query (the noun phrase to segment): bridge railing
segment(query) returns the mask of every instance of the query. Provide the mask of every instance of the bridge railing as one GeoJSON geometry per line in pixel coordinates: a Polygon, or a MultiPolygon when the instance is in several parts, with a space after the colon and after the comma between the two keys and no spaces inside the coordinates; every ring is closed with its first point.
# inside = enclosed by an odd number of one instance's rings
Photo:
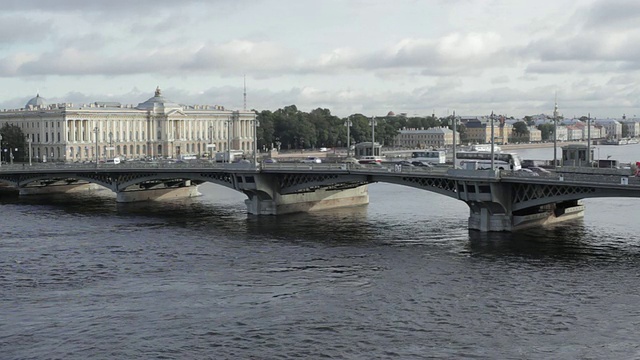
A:
{"type": "Polygon", "coordinates": [[[535,175],[530,173],[517,171],[510,171],[506,170],[500,172],[500,178],[516,178],[545,183],[550,181],[579,183],[588,184],[624,185],[633,186],[640,186],[640,177],[632,176],[625,172],[616,173],[578,172],[552,172],[546,175],[535,175]]]}
{"type": "Polygon", "coordinates": [[[77,169],[85,170],[90,169],[155,169],[159,168],[166,169],[172,168],[179,169],[198,169],[207,168],[226,169],[253,168],[253,163],[227,163],[205,162],[184,162],[180,163],[161,161],[159,162],[125,162],[118,164],[108,164],[104,163],[100,164],[96,167],[95,163],[39,163],[31,165],[25,164],[3,164],[0,168],[0,172],[4,171],[11,172],[29,171],[29,172],[41,170],[44,171],[54,171],[58,169],[70,170],[77,169]]]}

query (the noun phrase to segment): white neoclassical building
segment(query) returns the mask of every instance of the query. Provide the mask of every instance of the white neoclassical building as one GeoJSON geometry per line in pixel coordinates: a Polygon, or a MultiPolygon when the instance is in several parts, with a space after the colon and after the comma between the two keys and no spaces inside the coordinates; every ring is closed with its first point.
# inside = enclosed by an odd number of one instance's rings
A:
{"type": "Polygon", "coordinates": [[[66,161],[91,161],[98,157],[102,159],[116,157],[132,158],[155,157],[177,158],[187,154],[203,155],[209,153],[231,150],[242,150],[248,155],[253,153],[256,124],[256,113],[252,111],[229,111],[220,106],[200,105],[187,106],[168,101],[157,87],[154,96],[136,106],[110,102],[99,102],[78,106],[69,103],[49,104],[38,95],[30,100],[22,109],[4,110],[0,112],[0,128],[5,124],[18,125],[30,141],[33,160],[66,161]]]}

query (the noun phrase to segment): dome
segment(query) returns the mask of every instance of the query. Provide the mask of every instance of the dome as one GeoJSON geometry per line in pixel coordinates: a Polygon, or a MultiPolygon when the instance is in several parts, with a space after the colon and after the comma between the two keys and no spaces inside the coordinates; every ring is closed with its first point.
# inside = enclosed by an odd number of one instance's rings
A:
{"type": "Polygon", "coordinates": [[[168,100],[161,95],[161,91],[158,86],[155,91],[154,97],[150,98],[144,102],[138,104],[136,108],[140,110],[154,110],[164,108],[179,108],[179,105],[168,100]]]}
{"type": "Polygon", "coordinates": [[[389,117],[394,117],[395,115],[396,114],[392,111],[389,111],[387,115],[389,117]]]}
{"type": "Polygon", "coordinates": [[[35,108],[42,107],[46,106],[44,99],[37,94],[37,96],[29,100],[25,106],[26,109],[31,108],[35,108]]]}

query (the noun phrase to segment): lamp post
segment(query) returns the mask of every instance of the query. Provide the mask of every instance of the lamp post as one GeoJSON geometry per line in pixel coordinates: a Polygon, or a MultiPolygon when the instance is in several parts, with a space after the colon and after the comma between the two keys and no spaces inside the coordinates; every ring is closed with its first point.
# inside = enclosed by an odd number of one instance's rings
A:
{"type": "Polygon", "coordinates": [[[113,133],[111,132],[109,132],[109,158],[113,158],[112,152],[113,150],[113,133]]]}
{"type": "Polygon", "coordinates": [[[254,116],[254,165],[257,164],[257,144],[258,140],[257,133],[257,127],[261,125],[260,124],[259,121],[255,115],[254,116]]]}
{"type": "Polygon", "coordinates": [[[32,140],[30,136],[28,135],[27,134],[28,152],[29,162],[29,166],[32,166],[32,140]]]}
{"type": "Polygon", "coordinates": [[[344,126],[348,127],[347,128],[347,158],[351,157],[350,156],[350,128],[352,125],[351,117],[349,116],[345,122],[344,121],[344,126]]]}
{"type": "Polygon", "coordinates": [[[215,146],[214,144],[213,146],[213,125],[209,125],[208,128],[209,132],[208,133],[209,143],[207,146],[207,151],[209,154],[209,159],[212,159],[213,157],[213,150],[215,146]]]}
{"type": "Polygon", "coordinates": [[[590,117],[590,113],[588,114],[587,127],[587,152],[586,157],[587,163],[589,167],[593,167],[593,161],[591,151],[591,139],[590,128],[591,124],[590,117]]]}
{"type": "Polygon", "coordinates": [[[232,125],[231,117],[229,117],[226,123],[227,127],[227,161],[225,162],[230,163],[231,161],[230,153],[231,139],[231,123],[232,125]]]}
{"type": "Polygon", "coordinates": [[[375,116],[373,116],[369,122],[370,126],[371,124],[372,132],[372,156],[375,156],[375,127],[377,123],[375,116]]]}
{"type": "Polygon", "coordinates": [[[491,134],[491,169],[493,170],[495,169],[494,164],[494,115],[493,110],[490,116],[491,134]]]}
{"type": "Polygon", "coordinates": [[[0,168],[2,165],[2,145],[1,147],[2,140],[2,136],[0,133],[0,168]]]}
{"type": "Polygon", "coordinates": [[[557,100],[554,107],[553,118],[554,124],[554,128],[553,132],[554,140],[553,138],[554,147],[554,169],[557,169],[557,109],[558,111],[557,100]]]}
{"type": "Polygon", "coordinates": [[[98,167],[99,161],[99,157],[98,159],[99,153],[99,147],[98,143],[99,137],[99,129],[100,128],[96,127],[92,130],[95,134],[95,154],[96,168],[98,167]]]}
{"type": "MultiPolygon", "coordinates": [[[[456,135],[457,130],[456,128],[457,122],[456,118],[455,111],[453,111],[453,119],[452,117],[453,124],[452,128],[453,132],[452,147],[452,163],[454,170],[456,167],[456,154],[457,150],[456,135]]],[[[435,119],[435,114],[434,117],[435,119]]]]}

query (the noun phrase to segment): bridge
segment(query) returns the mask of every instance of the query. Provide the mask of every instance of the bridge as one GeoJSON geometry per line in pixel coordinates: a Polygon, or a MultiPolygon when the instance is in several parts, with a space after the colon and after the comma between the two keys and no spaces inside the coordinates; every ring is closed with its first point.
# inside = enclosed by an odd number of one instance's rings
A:
{"type": "MultiPolygon", "coordinates": [[[[561,168],[543,177],[523,172],[455,169],[448,167],[406,167],[395,164],[380,166],[352,164],[314,164],[292,163],[256,164],[248,163],[221,164],[204,162],[186,163],[154,163],[136,162],[116,165],[74,164],[3,165],[0,169],[0,189],[11,189],[23,195],[66,192],[100,188],[105,188],[114,192],[118,202],[157,200],[198,195],[198,185],[207,182],[227,187],[245,194],[248,213],[259,215],[275,215],[368,204],[368,184],[382,182],[406,186],[433,192],[465,202],[471,208],[467,227],[481,231],[512,231],[579,218],[585,214],[582,199],[598,197],[640,197],[640,178],[631,176],[628,170],[581,168],[561,168]]],[[[437,208],[437,204],[425,204],[425,207],[437,208]]]]}

